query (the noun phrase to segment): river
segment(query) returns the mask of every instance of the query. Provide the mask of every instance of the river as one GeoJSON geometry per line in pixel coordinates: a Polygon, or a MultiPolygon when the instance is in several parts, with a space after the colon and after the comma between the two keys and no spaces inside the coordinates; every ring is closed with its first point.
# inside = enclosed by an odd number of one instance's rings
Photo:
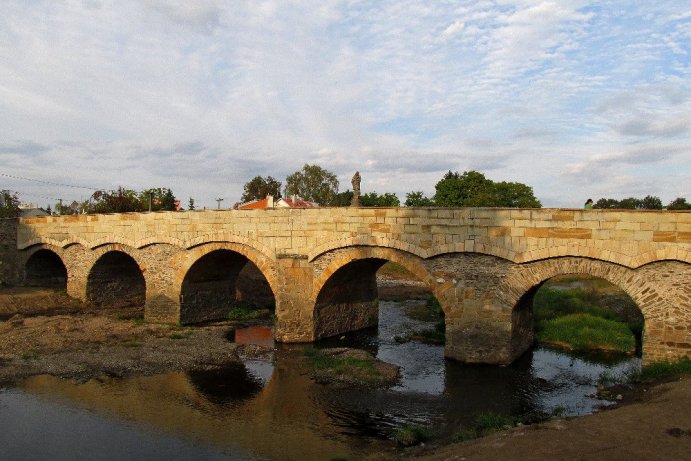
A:
{"type": "Polygon", "coordinates": [[[480,413],[492,412],[514,417],[540,413],[559,413],[567,416],[589,414],[601,406],[613,403],[591,398],[601,375],[615,376],[640,367],[639,358],[612,360],[583,357],[538,346],[509,367],[467,366],[443,358],[443,346],[396,342],[395,337],[431,324],[404,316],[405,303],[380,302],[379,328],[354,333],[320,343],[318,347],[345,346],[369,350],[381,360],[401,366],[401,379],[396,386],[385,389],[336,389],[314,383],[306,371],[301,345],[273,345],[268,331],[260,327],[236,332],[236,341],[273,346],[263,359],[255,358],[217,372],[177,372],[153,376],[125,378],[104,377],[80,383],[42,375],[0,390],[0,440],[3,460],[54,459],[112,460],[191,459],[253,461],[329,460],[339,456],[350,460],[361,459],[371,453],[397,450],[391,436],[396,429],[413,424],[433,428],[436,437],[447,438],[480,413]]]}

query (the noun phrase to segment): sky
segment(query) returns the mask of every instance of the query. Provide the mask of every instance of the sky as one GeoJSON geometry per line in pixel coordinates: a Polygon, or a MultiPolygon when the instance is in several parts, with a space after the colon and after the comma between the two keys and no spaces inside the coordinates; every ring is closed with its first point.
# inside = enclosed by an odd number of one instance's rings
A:
{"type": "Polygon", "coordinates": [[[362,192],[396,193],[403,203],[406,193],[419,190],[432,197],[436,184],[447,171],[479,171],[492,180],[528,183],[545,207],[581,207],[586,199],[659,196],[665,205],[678,196],[691,200],[691,13],[688,0],[543,1],[517,0],[472,1],[344,0],[192,1],[0,0],[0,188],[18,191],[22,200],[43,206],[63,200],[86,200],[95,189],[169,187],[185,206],[191,196],[198,207],[230,206],[241,198],[244,184],[255,176],[271,176],[281,181],[307,163],[316,164],[338,175],[341,191],[351,188],[350,179],[357,170],[362,176],[362,192]]]}

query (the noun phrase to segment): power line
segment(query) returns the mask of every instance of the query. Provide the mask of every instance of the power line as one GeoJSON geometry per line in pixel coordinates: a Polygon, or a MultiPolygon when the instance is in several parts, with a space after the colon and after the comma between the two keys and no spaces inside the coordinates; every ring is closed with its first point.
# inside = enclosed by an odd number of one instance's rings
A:
{"type": "Polygon", "coordinates": [[[9,178],[22,180],[36,182],[50,185],[66,187],[82,189],[91,190],[91,191],[100,190],[97,188],[87,187],[67,184],[48,181],[12,175],[0,172],[0,176],[9,178]]]}

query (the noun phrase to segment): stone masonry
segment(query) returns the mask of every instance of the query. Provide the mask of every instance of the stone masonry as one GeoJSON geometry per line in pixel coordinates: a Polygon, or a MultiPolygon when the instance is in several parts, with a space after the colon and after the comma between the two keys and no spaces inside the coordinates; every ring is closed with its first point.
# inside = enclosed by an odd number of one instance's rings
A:
{"type": "MultiPolygon", "coordinates": [[[[645,318],[643,361],[680,358],[691,355],[691,212],[539,209],[347,208],[266,210],[222,210],[28,218],[19,220],[15,249],[0,249],[0,270],[26,278],[27,261],[40,250],[52,250],[62,261],[67,272],[67,294],[87,301],[108,273],[108,261],[117,261],[124,268],[137,268],[144,279],[147,321],[171,323],[208,320],[220,314],[215,299],[229,296],[219,284],[234,284],[244,264],[250,264],[262,274],[276,301],[276,339],[287,342],[306,342],[375,324],[377,295],[374,273],[386,260],[400,263],[428,285],[446,312],[446,356],[466,362],[510,363],[532,344],[532,318],[525,302],[541,283],[559,274],[595,274],[623,288],[637,303],[645,318]]],[[[114,279],[124,270],[119,269],[112,272],[114,279]]]]}

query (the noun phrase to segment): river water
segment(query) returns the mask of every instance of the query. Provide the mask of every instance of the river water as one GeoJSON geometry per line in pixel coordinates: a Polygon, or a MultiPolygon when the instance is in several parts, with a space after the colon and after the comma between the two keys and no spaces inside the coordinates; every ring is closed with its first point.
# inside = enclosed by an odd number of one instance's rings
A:
{"type": "Polygon", "coordinates": [[[273,345],[268,330],[257,328],[236,332],[236,341],[274,346],[264,359],[252,359],[217,372],[178,372],[146,377],[104,378],[81,383],[40,375],[0,391],[0,458],[4,460],[55,459],[112,460],[188,459],[254,461],[328,460],[338,456],[359,460],[371,452],[396,450],[390,436],[397,428],[412,424],[432,427],[437,437],[448,437],[462,425],[470,423],[478,413],[493,412],[515,417],[539,412],[581,416],[609,403],[588,396],[595,392],[598,379],[605,374],[610,378],[640,367],[640,359],[630,358],[617,361],[582,357],[538,347],[510,366],[466,366],[443,358],[443,346],[396,342],[395,337],[432,324],[404,316],[405,303],[381,302],[379,327],[323,342],[318,347],[347,346],[369,350],[381,360],[401,366],[401,381],[388,389],[336,389],[313,383],[306,371],[301,345],[273,345]]]}

